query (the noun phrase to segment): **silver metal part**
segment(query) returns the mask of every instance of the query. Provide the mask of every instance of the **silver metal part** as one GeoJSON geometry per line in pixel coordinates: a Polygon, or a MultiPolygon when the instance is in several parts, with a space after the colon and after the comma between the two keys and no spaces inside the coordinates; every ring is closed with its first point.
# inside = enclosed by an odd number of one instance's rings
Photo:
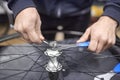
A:
{"type": "Polygon", "coordinates": [[[77,47],[77,45],[75,44],[57,44],[58,48],[58,50],[69,49],[67,48],[77,47]]]}
{"type": "Polygon", "coordinates": [[[56,41],[46,42],[48,41],[43,41],[43,42],[53,48],[55,48],[57,46],[57,42],[56,41]]]}
{"type": "Polygon", "coordinates": [[[112,71],[109,72],[104,74],[98,75],[93,79],[96,80],[102,80],[100,79],[107,80],[111,80],[111,78],[115,75],[117,74],[112,71]]]}
{"type": "Polygon", "coordinates": [[[42,41],[45,43],[49,45],[50,44],[46,41],[42,41]]]}
{"type": "Polygon", "coordinates": [[[53,41],[48,44],[53,48],[55,48],[57,46],[57,42],[55,41],[53,41]]]}
{"type": "Polygon", "coordinates": [[[45,54],[45,55],[49,56],[50,59],[47,65],[46,66],[46,70],[50,72],[57,72],[61,70],[62,69],[62,65],[57,61],[57,57],[61,55],[62,53],[57,50],[48,49],[44,52],[45,54]]]}
{"type": "Polygon", "coordinates": [[[50,57],[56,57],[60,56],[62,52],[57,51],[59,50],[48,49],[44,52],[45,54],[46,55],[50,57]]]}
{"type": "Polygon", "coordinates": [[[72,48],[73,47],[77,47],[77,45],[75,44],[60,44],[55,41],[48,42],[46,41],[42,41],[47,44],[51,47],[52,47],[52,49],[56,50],[60,50],[58,51],[65,49],[72,48]]]}

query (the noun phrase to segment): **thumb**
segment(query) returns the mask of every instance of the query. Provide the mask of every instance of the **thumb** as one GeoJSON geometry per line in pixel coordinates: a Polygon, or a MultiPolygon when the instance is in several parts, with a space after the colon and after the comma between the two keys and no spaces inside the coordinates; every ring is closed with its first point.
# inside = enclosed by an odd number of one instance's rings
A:
{"type": "Polygon", "coordinates": [[[85,32],[80,38],[81,39],[77,40],[77,43],[82,42],[84,42],[88,40],[90,35],[90,28],[88,28],[85,32]]]}

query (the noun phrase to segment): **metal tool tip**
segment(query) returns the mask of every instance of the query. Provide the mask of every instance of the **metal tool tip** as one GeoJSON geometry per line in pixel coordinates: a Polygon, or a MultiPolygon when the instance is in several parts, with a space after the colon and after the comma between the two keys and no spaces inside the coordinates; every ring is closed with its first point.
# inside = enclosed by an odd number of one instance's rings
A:
{"type": "Polygon", "coordinates": [[[43,41],[44,43],[49,44],[47,41],[43,41]]]}

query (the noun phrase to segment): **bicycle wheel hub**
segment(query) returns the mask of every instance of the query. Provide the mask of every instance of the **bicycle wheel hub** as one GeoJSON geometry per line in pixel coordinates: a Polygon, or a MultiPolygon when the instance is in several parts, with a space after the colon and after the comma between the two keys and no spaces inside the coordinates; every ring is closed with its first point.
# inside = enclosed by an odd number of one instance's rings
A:
{"type": "Polygon", "coordinates": [[[48,49],[44,52],[45,54],[45,55],[49,56],[49,61],[47,65],[46,66],[46,70],[50,72],[56,72],[61,70],[62,69],[62,65],[57,61],[57,57],[61,55],[61,54],[62,53],[57,50],[48,49]]]}

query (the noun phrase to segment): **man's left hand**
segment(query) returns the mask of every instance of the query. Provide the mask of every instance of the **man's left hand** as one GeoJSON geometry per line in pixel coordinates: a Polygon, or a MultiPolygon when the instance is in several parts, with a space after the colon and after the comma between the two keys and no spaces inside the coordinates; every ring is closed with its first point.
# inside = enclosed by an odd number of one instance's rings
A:
{"type": "Polygon", "coordinates": [[[103,17],[100,17],[98,21],[88,28],[83,35],[77,42],[83,42],[89,40],[90,40],[90,45],[88,47],[89,50],[94,52],[99,53],[110,47],[115,44],[116,39],[115,35],[117,24],[117,22],[111,18],[106,16],[101,16],[103,17]]]}

